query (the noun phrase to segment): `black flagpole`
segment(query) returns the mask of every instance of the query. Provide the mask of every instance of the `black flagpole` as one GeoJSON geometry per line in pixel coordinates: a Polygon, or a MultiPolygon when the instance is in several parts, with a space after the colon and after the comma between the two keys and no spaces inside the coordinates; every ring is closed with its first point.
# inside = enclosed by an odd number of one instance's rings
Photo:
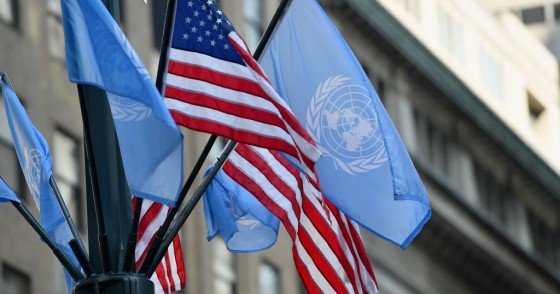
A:
{"type": "Polygon", "coordinates": [[[89,277],[94,271],[93,266],[89,260],[88,256],[79,233],[73,220],[64,201],[53,176],[50,176],[49,183],[55,197],[63,213],[63,215],[71,231],[74,238],[71,242],[70,246],[73,252],[74,252],[84,271],[89,277]]]}
{"type": "MultiPolygon", "coordinates": [[[[165,254],[174,237],[178,232],[200,200],[206,189],[213,179],[237,143],[230,140],[216,161],[213,168],[185,205],[178,213],[177,219],[174,220],[166,231],[160,246],[157,249],[153,244],[149,251],[158,250],[153,259],[147,259],[152,256],[147,255],[139,271],[142,274],[147,274],[148,277],[152,275],[161,260],[165,254]]],[[[283,0],[278,7],[257,48],[254,54],[254,58],[258,60],[281,19],[292,0],[283,0]]],[[[170,213],[166,219],[166,223],[171,222],[173,217],[170,213]]],[[[166,28],[168,34],[171,28],[166,28]]],[[[213,140],[213,135],[209,140],[213,140]]],[[[186,184],[183,189],[185,191],[186,184]]],[[[179,207],[178,204],[175,208],[179,207]]],[[[162,62],[160,58],[160,63],[162,62]]]]}
{"type": "Polygon", "coordinates": [[[52,240],[32,215],[30,211],[21,203],[17,201],[10,201],[14,206],[26,220],[31,226],[40,236],[43,241],[47,244],[57,258],[70,275],[74,281],[78,281],[84,278],[80,271],[78,269],[63,252],[52,240]]]}

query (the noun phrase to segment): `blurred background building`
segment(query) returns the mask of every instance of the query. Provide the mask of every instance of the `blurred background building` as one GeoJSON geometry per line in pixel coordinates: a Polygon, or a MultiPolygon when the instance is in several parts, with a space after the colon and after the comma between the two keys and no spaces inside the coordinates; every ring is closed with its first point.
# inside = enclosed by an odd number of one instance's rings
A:
{"type": "MultiPolygon", "coordinates": [[[[406,252],[366,232],[362,233],[382,293],[560,293],[560,85],[558,59],[560,55],[560,0],[322,0],[323,5],[363,65],[405,142],[428,191],[434,215],[406,252]]],[[[35,124],[49,141],[54,163],[54,174],[73,215],[85,237],[86,226],[82,127],[76,88],[67,81],[64,59],[64,42],[59,0],[0,0],[0,71],[8,72],[12,82],[35,124]]],[[[274,248],[255,254],[230,254],[219,239],[208,243],[202,209],[200,205],[182,230],[187,276],[187,293],[248,294],[304,293],[292,262],[291,243],[284,231],[274,248]]],[[[0,294],[65,293],[65,285],[60,265],[11,205],[0,205],[0,294]]],[[[156,73],[166,4],[164,0],[150,0],[147,6],[139,0],[121,0],[121,25],[152,75],[156,73]]],[[[221,0],[222,8],[251,48],[255,48],[278,4],[279,0],[221,0]]],[[[3,109],[0,102],[0,174],[36,214],[36,210],[19,168],[3,109]]],[[[185,131],[186,171],[190,170],[208,136],[203,134],[185,131]]],[[[214,157],[224,142],[214,149],[214,157]]]]}

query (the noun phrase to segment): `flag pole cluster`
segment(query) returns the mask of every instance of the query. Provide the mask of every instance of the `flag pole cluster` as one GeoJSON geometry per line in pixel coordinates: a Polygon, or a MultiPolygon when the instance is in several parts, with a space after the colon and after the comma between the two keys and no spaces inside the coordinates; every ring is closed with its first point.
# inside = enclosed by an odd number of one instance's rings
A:
{"type": "MultiPolygon", "coordinates": [[[[135,259],[122,269],[145,274],[156,284],[156,293],[169,293],[185,288],[186,277],[181,242],[177,233],[206,189],[205,206],[209,240],[220,232],[229,250],[244,252],[258,251],[274,245],[280,222],[292,240],[292,254],[296,268],[308,293],[373,293],[379,290],[357,223],[404,249],[430,217],[431,211],[425,190],[402,142],[370,83],[343,39],[315,0],[284,0],[267,30],[256,60],[214,0],[169,0],[165,47],[158,76],[163,78],[161,94],[152,83],[145,68],[117,24],[100,1],[61,0],[70,82],[96,86],[107,92],[136,213],[127,260],[135,259]],[[174,217],[184,197],[181,192],[183,139],[177,125],[227,138],[231,140],[191,200],[174,217]]],[[[34,127],[22,107],[10,86],[2,78],[4,100],[20,163],[41,213],[41,225],[65,259],[67,269],[81,266],[68,245],[71,235],[67,223],[48,186],[52,174],[47,142],[34,127]]],[[[0,202],[19,203],[18,197],[0,180],[0,202]]],[[[69,292],[81,275],[79,269],[67,278],[69,292]]],[[[185,194],[192,182],[186,181],[185,194]]]]}

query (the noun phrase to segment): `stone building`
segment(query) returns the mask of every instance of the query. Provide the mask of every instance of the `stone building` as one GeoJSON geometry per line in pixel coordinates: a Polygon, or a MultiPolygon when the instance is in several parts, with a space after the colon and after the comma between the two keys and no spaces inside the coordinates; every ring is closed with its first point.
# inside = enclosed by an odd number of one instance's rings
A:
{"type": "MultiPolygon", "coordinates": [[[[476,0],[321,0],[322,4],[364,67],[405,142],[428,191],[433,211],[432,218],[406,252],[364,231],[363,235],[382,293],[560,293],[560,155],[557,151],[560,146],[560,97],[558,62],[526,24],[517,8],[498,9],[476,0]]],[[[0,0],[0,71],[8,72],[13,85],[34,122],[49,142],[54,161],[54,175],[84,236],[86,227],[82,127],[76,88],[67,81],[59,0],[0,0]]],[[[218,239],[208,243],[201,205],[187,222],[182,233],[187,273],[187,293],[253,294],[262,293],[303,293],[291,256],[291,242],[283,230],[275,247],[257,254],[230,254],[218,239]]],[[[61,267],[11,205],[0,205],[0,294],[25,293],[64,293],[65,287],[61,267]]],[[[165,1],[150,0],[147,6],[139,0],[121,0],[122,27],[149,70],[156,74],[165,1]]],[[[250,46],[254,49],[278,4],[278,0],[221,0],[223,9],[250,46]]],[[[36,209],[19,168],[0,103],[0,175],[12,186],[36,214],[36,209]]],[[[209,136],[185,130],[186,172],[190,169],[209,136]]],[[[219,152],[220,145],[215,147],[213,157],[219,152]]]]}

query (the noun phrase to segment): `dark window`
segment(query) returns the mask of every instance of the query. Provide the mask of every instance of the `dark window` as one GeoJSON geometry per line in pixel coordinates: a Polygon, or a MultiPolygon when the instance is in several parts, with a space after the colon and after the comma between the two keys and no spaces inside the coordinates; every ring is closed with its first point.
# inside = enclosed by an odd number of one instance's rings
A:
{"type": "Polygon", "coordinates": [[[11,267],[3,263],[2,268],[2,293],[7,294],[27,294],[31,293],[31,281],[30,277],[26,274],[11,267]]]}
{"type": "Polygon", "coordinates": [[[538,7],[534,7],[521,10],[521,18],[523,22],[523,23],[528,24],[541,23],[545,21],[545,13],[543,5],[538,7]]]}
{"type": "Polygon", "coordinates": [[[512,214],[512,206],[511,197],[512,193],[507,190],[506,185],[499,182],[489,171],[475,163],[476,183],[478,196],[481,204],[484,209],[489,212],[492,217],[496,219],[502,224],[507,225],[510,221],[512,214]]]}
{"type": "Polygon", "coordinates": [[[18,0],[0,0],[0,22],[4,23],[13,27],[17,28],[19,27],[18,10],[18,0]]]}
{"type": "Polygon", "coordinates": [[[530,211],[529,210],[528,215],[529,224],[531,232],[531,237],[533,245],[533,249],[546,260],[555,265],[560,267],[560,245],[559,234],[555,231],[535,214],[530,211]]]}
{"type": "Polygon", "coordinates": [[[560,21],[560,3],[554,4],[554,8],[553,6],[554,12],[554,18],[556,22],[560,21]]]}
{"type": "Polygon", "coordinates": [[[151,1],[152,9],[152,19],[153,27],[152,25],[153,35],[153,46],[158,50],[162,50],[161,46],[165,21],[167,5],[168,0],[155,0],[151,1]]]}
{"type": "Polygon", "coordinates": [[[531,126],[534,128],[537,127],[539,120],[545,109],[543,105],[529,92],[527,92],[528,109],[531,126]]]}

